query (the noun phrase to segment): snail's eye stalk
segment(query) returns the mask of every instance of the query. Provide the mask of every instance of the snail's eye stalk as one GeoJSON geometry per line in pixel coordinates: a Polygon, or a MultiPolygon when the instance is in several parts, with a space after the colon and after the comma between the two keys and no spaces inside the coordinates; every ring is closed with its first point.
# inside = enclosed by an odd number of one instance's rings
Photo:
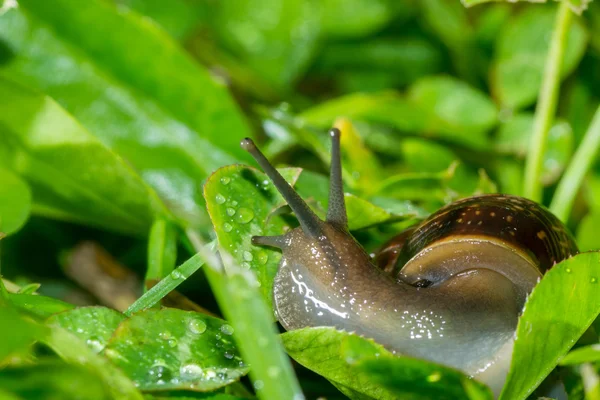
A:
{"type": "Polygon", "coordinates": [[[295,214],[301,226],[304,233],[313,237],[317,237],[322,234],[321,221],[298,194],[285,180],[281,175],[266,158],[250,138],[244,138],[241,143],[241,147],[252,155],[253,157],[273,183],[279,192],[284,198],[295,214]]]}
{"type": "Polygon", "coordinates": [[[343,229],[347,229],[347,217],[344,197],[342,177],[340,146],[340,139],[341,133],[339,129],[334,128],[329,131],[332,141],[330,175],[330,184],[328,210],[326,221],[332,223],[343,229]]]}

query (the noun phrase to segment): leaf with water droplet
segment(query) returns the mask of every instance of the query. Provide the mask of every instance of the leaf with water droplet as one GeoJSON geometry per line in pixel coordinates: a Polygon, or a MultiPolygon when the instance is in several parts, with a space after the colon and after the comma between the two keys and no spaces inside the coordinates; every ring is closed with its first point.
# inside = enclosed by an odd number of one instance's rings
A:
{"type": "Polygon", "coordinates": [[[106,347],[105,353],[108,358],[119,367],[143,390],[171,390],[182,389],[198,391],[210,391],[234,382],[247,373],[248,368],[240,365],[241,359],[232,339],[229,325],[220,319],[193,312],[166,308],[159,310],[147,310],[136,314],[121,324],[106,347]],[[230,358],[222,356],[226,352],[232,356],[230,358]],[[217,352],[210,351],[217,348],[217,352]]]}
{"type": "MultiPolygon", "coordinates": [[[[256,274],[261,286],[261,291],[264,298],[270,305],[272,301],[272,284],[280,258],[280,252],[272,249],[260,249],[251,243],[251,236],[256,235],[278,235],[282,233],[285,227],[289,227],[283,216],[272,212],[285,203],[273,185],[262,185],[263,181],[267,179],[264,174],[255,169],[240,165],[232,165],[217,170],[209,179],[204,188],[204,193],[207,200],[207,205],[219,242],[222,247],[231,251],[239,265],[246,263],[256,274]],[[259,260],[251,254],[259,249],[264,255],[259,260]],[[216,199],[217,194],[229,200],[221,203],[216,199]],[[228,210],[233,207],[238,207],[233,215],[228,210]],[[227,186],[222,183],[223,179],[228,180],[227,186]]],[[[279,170],[286,180],[293,184],[297,180],[301,170],[293,168],[279,170]]]]}
{"type": "Polygon", "coordinates": [[[124,315],[112,309],[98,306],[82,307],[52,315],[48,320],[48,324],[55,326],[59,326],[69,331],[79,338],[91,348],[96,354],[103,350],[120,323],[126,319],[124,315]]]}
{"type": "Polygon", "coordinates": [[[597,284],[591,282],[592,278],[600,275],[600,252],[590,252],[579,254],[556,265],[546,273],[528,298],[524,311],[518,323],[511,367],[506,382],[500,400],[525,399],[557,365],[559,361],[577,341],[600,314],[600,291],[597,284]]]}
{"type": "Polygon", "coordinates": [[[351,398],[388,400],[402,398],[408,398],[416,400],[453,399],[470,399],[491,400],[492,396],[488,388],[456,370],[422,360],[407,357],[395,356],[374,341],[354,334],[337,330],[331,327],[318,327],[290,331],[281,335],[288,353],[299,363],[325,377],[351,398]]]}

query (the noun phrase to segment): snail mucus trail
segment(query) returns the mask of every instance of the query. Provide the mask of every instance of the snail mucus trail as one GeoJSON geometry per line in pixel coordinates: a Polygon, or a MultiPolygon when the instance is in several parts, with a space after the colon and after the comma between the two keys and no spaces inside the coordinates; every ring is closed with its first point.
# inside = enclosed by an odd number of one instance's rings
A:
{"type": "Polygon", "coordinates": [[[296,215],[300,226],[280,236],[254,236],[251,242],[281,249],[282,259],[274,281],[274,304],[280,322],[286,330],[318,326],[332,326],[372,338],[393,352],[429,360],[456,368],[487,384],[498,394],[509,367],[515,328],[526,298],[543,273],[555,263],[577,252],[573,239],[558,219],[534,202],[516,196],[490,195],[471,197],[446,206],[406,234],[384,247],[393,265],[380,269],[349,232],[342,184],[339,129],[331,129],[332,154],[328,211],[325,222],[320,219],[269,162],[250,139],[243,139],[241,146],[250,153],[268,176],[296,215]]]}

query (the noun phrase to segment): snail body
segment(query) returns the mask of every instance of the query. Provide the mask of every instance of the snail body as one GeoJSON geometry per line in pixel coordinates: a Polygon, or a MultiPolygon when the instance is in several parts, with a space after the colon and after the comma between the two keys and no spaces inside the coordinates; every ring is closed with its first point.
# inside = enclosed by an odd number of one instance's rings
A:
{"type": "Polygon", "coordinates": [[[516,196],[490,195],[467,198],[444,207],[419,225],[386,244],[375,263],[348,231],[341,175],[339,130],[331,129],[332,155],[329,203],[326,221],[320,220],[249,139],[242,140],[242,147],[250,152],[286,200],[298,219],[300,226],[281,236],[256,236],[252,238],[254,244],[272,246],[282,249],[282,258],[274,283],[274,303],[280,323],[288,330],[317,326],[332,326],[372,338],[395,353],[426,359],[460,369],[491,386],[497,394],[501,388],[510,364],[513,338],[518,318],[527,296],[545,271],[555,263],[577,252],[575,243],[559,220],[536,203],[516,196]]]}

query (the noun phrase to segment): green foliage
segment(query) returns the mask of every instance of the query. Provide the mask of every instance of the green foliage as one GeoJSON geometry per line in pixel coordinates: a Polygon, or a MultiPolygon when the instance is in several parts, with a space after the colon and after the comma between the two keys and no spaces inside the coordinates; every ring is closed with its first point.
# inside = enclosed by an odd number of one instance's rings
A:
{"type": "Polygon", "coordinates": [[[395,357],[381,346],[371,340],[330,328],[308,328],[287,332],[282,335],[286,348],[291,356],[301,364],[325,377],[351,398],[370,399],[393,399],[400,398],[423,399],[491,399],[491,394],[485,386],[469,379],[462,374],[454,370],[412,358],[395,357]]]}
{"type": "MultiPolygon", "coordinates": [[[[449,367],[393,354],[370,339],[328,327],[308,328],[282,333],[274,322],[272,287],[282,252],[250,243],[253,235],[279,235],[299,225],[281,196],[238,144],[243,137],[252,137],[319,217],[326,216],[329,193],[330,126],[341,129],[342,171],[350,232],[373,254],[385,241],[452,201],[472,195],[497,192],[524,194],[546,205],[575,232],[580,251],[600,250],[599,94],[600,1],[566,0],[536,4],[481,0],[256,0],[87,0],[84,5],[71,0],[0,0],[0,327],[0,399],[205,399],[209,400],[335,398],[368,399],[492,399],[490,388],[449,367]],[[100,303],[106,291],[138,300],[118,311],[100,303]],[[92,241],[107,251],[76,258],[65,257],[82,241],[92,241]]],[[[544,388],[563,382],[569,399],[598,398],[600,280],[600,253],[581,253],[553,267],[534,289],[518,322],[511,368],[500,399],[516,400],[548,395],[544,388]]]]}

